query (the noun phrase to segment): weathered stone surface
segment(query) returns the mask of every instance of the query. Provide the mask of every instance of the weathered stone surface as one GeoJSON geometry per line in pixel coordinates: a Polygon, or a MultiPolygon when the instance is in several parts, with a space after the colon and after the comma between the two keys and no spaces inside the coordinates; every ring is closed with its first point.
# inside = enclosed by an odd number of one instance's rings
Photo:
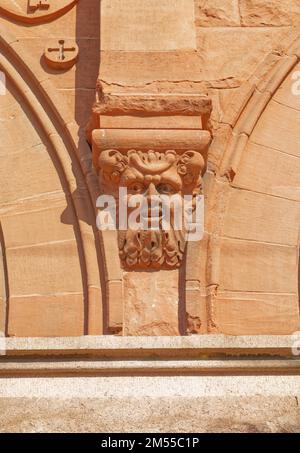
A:
{"type": "Polygon", "coordinates": [[[30,245],[18,247],[14,247],[7,249],[7,260],[10,271],[10,286],[11,296],[16,295],[22,295],[35,294],[46,295],[50,293],[71,292],[82,292],[82,283],[77,249],[75,240],[67,240],[44,244],[30,245]],[[36,273],[37,268],[39,271],[39,278],[37,278],[36,273]],[[68,272],[64,271],[68,268],[68,272]],[[64,275],[63,279],[60,277],[64,275]]]}
{"type": "Polygon", "coordinates": [[[1,198],[2,203],[6,203],[37,195],[56,191],[61,189],[61,185],[57,174],[46,149],[43,145],[39,144],[26,150],[27,159],[24,160],[24,151],[7,154],[4,156],[0,157],[1,164],[1,177],[2,181],[1,194],[1,198]],[[26,185],[18,176],[20,172],[28,177],[26,185]]]}
{"type": "Polygon", "coordinates": [[[241,238],[250,240],[297,246],[298,241],[300,218],[300,209],[299,202],[287,200],[275,196],[271,196],[245,190],[233,190],[230,196],[228,208],[228,215],[224,230],[224,235],[234,238],[241,238]]]}
{"type": "Polygon", "coordinates": [[[261,29],[221,27],[222,28],[210,28],[206,29],[200,28],[197,31],[197,47],[202,59],[206,62],[210,61],[214,63],[201,65],[203,72],[203,76],[205,80],[224,80],[237,79],[241,82],[246,80],[249,75],[253,73],[261,60],[271,51],[283,51],[284,47],[282,42],[289,32],[286,28],[261,28],[261,29]]]}
{"type": "Polygon", "coordinates": [[[193,130],[188,132],[184,130],[144,129],[129,130],[119,129],[111,129],[109,130],[98,129],[94,130],[92,139],[94,145],[96,159],[99,155],[100,151],[115,149],[125,152],[136,150],[144,151],[148,151],[152,149],[159,152],[173,149],[181,155],[188,151],[194,151],[201,152],[206,156],[207,149],[211,141],[211,135],[209,131],[205,130],[193,130]]]}
{"type": "Polygon", "coordinates": [[[291,108],[272,101],[269,104],[260,121],[253,132],[251,139],[254,143],[278,150],[297,157],[300,157],[300,151],[297,138],[298,126],[300,119],[300,111],[291,108]]]}
{"type": "Polygon", "coordinates": [[[218,26],[222,27],[231,26],[240,26],[239,1],[237,0],[195,0],[195,7],[196,25],[200,27],[214,27],[218,26]]]}
{"type": "Polygon", "coordinates": [[[221,288],[233,291],[256,291],[286,293],[296,294],[298,290],[298,279],[297,275],[298,263],[298,251],[297,247],[275,245],[262,242],[228,239],[223,239],[221,251],[221,288]]]}
{"type": "Polygon", "coordinates": [[[133,273],[127,273],[124,277],[125,305],[124,319],[125,335],[158,336],[170,336],[180,334],[178,323],[179,312],[178,295],[178,270],[163,271],[152,273],[143,272],[133,273]]]}
{"type": "Polygon", "coordinates": [[[299,330],[300,324],[297,314],[298,312],[298,298],[294,295],[280,295],[257,293],[258,294],[248,293],[243,293],[240,295],[236,293],[226,294],[219,295],[215,302],[215,320],[217,325],[218,331],[230,335],[241,335],[243,332],[249,335],[264,334],[292,334],[299,330]],[[285,323],[282,323],[282,319],[285,319],[285,323]]]}
{"type": "MultiPolygon", "coordinates": [[[[142,432],[162,433],[171,431],[177,433],[212,433],[299,433],[300,416],[296,396],[258,396],[240,397],[228,396],[224,397],[216,396],[209,398],[181,397],[177,395],[172,398],[167,397],[153,398],[153,396],[140,398],[92,398],[65,399],[61,401],[44,398],[1,398],[1,432],[42,433],[55,432],[59,433],[70,432],[119,433],[142,432]],[[172,411],[169,410],[172,403],[172,411]]],[[[237,392],[233,384],[232,393],[237,392]]]]}
{"type": "Polygon", "coordinates": [[[146,95],[140,94],[138,95],[130,94],[126,96],[116,93],[102,93],[102,87],[100,87],[99,100],[94,109],[95,114],[116,116],[120,115],[161,116],[184,115],[188,116],[203,115],[210,115],[212,108],[211,100],[208,96],[202,95],[168,95],[146,95]]]}
{"type": "Polygon", "coordinates": [[[101,51],[101,78],[103,85],[107,84],[111,88],[117,87],[118,91],[132,92],[141,91],[141,87],[146,92],[161,92],[162,90],[167,93],[186,92],[192,93],[199,92],[205,86],[203,72],[203,58],[201,54],[197,52],[189,50],[186,51],[179,50],[159,52],[113,51],[115,52],[101,51]]]}
{"type": "Polygon", "coordinates": [[[36,203],[25,202],[22,211],[18,205],[20,212],[16,212],[16,204],[12,205],[3,215],[1,219],[3,234],[5,235],[6,247],[18,247],[27,245],[31,245],[48,242],[49,238],[49,229],[51,229],[51,241],[61,241],[74,239],[73,225],[74,221],[72,210],[66,206],[66,201],[62,192],[59,197],[55,200],[50,197],[41,201],[39,210],[36,203]],[[59,222],[57,219],[64,217],[64,222],[59,222]],[[53,206],[48,207],[49,203],[53,206]]]}
{"type": "Polygon", "coordinates": [[[8,432],[165,432],[170,431],[178,432],[299,432],[299,376],[253,376],[182,376],[74,377],[45,377],[41,379],[35,377],[19,378],[1,378],[1,430],[8,432]]]}
{"type": "Polygon", "coordinates": [[[84,305],[82,293],[69,293],[71,294],[63,293],[49,296],[45,294],[38,295],[34,294],[25,296],[14,296],[10,297],[10,316],[7,332],[9,336],[26,337],[52,337],[69,335],[72,336],[84,335],[84,305]]]}
{"type": "Polygon", "coordinates": [[[294,1],[270,0],[240,0],[240,6],[241,22],[243,26],[287,26],[299,22],[300,5],[294,1]]]}
{"type": "Polygon", "coordinates": [[[263,193],[276,195],[294,200],[299,200],[299,192],[297,188],[299,187],[300,159],[290,154],[271,148],[253,143],[250,141],[247,146],[243,155],[238,172],[234,180],[234,185],[263,193]]]}
{"type": "Polygon", "coordinates": [[[298,64],[293,67],[293,69],[289,75],[281,85],[275,94],[273,99],[279,103],[297,110],[300,110],[300,89],[299,91],[300,85],[300,64],[298,64]]]}
{"type": "Polygon", "coordinates": [[[101,6],[102,17],[101,36],[101,47],[105,50],[140,51],[155,51],[194,48],[196,47],[194,23],[194,0],[149,0],[146,2],[137,2],[134,0],[129,0],[125,4],[123,0],[114,0],[113,4],[108,0],[103,0],[101,6]],[[112,23],[118,33],[112,33],[112,23]]]}

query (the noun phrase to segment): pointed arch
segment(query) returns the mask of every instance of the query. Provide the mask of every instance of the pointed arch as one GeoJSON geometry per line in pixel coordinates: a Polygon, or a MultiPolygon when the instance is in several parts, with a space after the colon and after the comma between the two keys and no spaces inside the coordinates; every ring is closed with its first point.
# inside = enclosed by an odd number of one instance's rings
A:
{"type": "Polygon", "coordinates": [[[36,62],[31,59],[23,45],[15,37],[10,35],[7,30],[2,29],[0,40],[0,68],[5,74],[14,91],[20,99],[43,141],[51,151],[57,163],[56,168],[64,191],[74,218],[74,228],[80,264],[80,268],[84,301],[84,323],[83,334],[102,334],[103,324],[101,278],[102,267],[99,236],[95,223],[95,200],[97,196],[97,182],[92,170],[89,146],[83,141],[77,146],[78,136],[78,127],[72,120],[72,115],[64,105],[55,88],[49,80],[38,80],[35,74],[39,73],[36,62]]]}
{"type": "Polygon", "coordinates": [[[269,56],[268,61],[274,59],[267,76],[261,77],[262,70],[242,87],[241,92],[225,114],[220,130],[211,146],[206,181],[206,247],[207,251],[206,270],[207,331],[231,334],[290,334],[299,328],[298,260],[300,213],[299,201],[300,175],[300,128],[300,98],[291,94],[291,74],[299,67],[300,39],[297,39],[283,55],[269,56]]]}

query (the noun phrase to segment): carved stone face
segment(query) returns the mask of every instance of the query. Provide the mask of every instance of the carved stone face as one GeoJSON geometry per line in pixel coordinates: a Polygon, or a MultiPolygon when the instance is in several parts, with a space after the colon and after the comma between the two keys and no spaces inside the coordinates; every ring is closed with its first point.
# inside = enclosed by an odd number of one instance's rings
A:
{"type": "MultiPolygon", "coordinates": [[[[188,151],[182,155],[178,155],[175,151],[170,150],[163,152],[158,152],[151,150],[147,152],[131,150],[124,154],[116,150],[104,150],[99,156],[98,165],[100,185],[104,193],[114,195],[117,202],[119,194],[119,187],[127,188],[127,206],[133,195],[140,195],[148,202],[144,205],[148,208],[142,211],[141,215],[148,225],[153,219],[153,211],[150,211],[152,197],[158,199],[163,196],[183,195],[198,195],[201,190],[201,176],[204,166],[204,160],[200,153],[193,151],[188,151]]],[[[125,268],[136,269],[174,268],[179,266],[182,260],[185,248],[185,232],[184,227],[179,231],[172,228],[172,211],[170,219],[170,227],[166,230],[162,228],[161,210],[155,214],[159,227],[155,230],[142,229],[136,230],[119,231],[119,252],[122,263],[125,268]]],[[[128,208],[128,215],[132,211],[128,208]]]]}

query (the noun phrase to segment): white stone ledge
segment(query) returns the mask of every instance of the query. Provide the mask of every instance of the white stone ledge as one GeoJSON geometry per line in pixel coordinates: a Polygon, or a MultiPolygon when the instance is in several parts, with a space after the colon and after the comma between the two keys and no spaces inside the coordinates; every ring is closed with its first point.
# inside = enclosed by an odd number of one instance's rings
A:
{"type": "Polygon", "coordinates": [[[220,355],[236,355],[243,356],[256,355],[293,357],[292,349],[295,344],[295,337],[291,336],[236,336],[214,335],[201,335],[186,337],[133,337],[99,336],[66,337],[44,338],[8,338],[2,339],[2,355],[7,357],[16,356],[91,356],[103,358],[141,358],[145,357],[152,358],[190,358],[197,359],[220,355]]]}
{"type": "Polygon", "coordinates": [[[246,336],[201,335],[188,337],[140,337],[92,336],[49,338],[10,338],[2,339],[2,349],[0,359],[0,377],[37,377],[41,378],[49,376],[64,377],[73,376],[77,377],[110,376],[120,377],[133,376],[194,376],[277,375],[300,375],[300,358],[293,354],[292,349],[295,344],[295,338],[291,336],[246,336]]]}

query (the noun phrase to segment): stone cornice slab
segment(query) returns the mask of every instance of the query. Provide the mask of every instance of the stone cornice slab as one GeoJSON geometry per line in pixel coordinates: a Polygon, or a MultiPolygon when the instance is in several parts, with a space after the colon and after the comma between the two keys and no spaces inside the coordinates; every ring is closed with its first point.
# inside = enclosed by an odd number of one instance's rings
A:
{"type": "Polygon", "coordinates": [[[300,375],[300,359],[292,353],[292,349],[295,344],[295,338],[288,336],[251,336],[233,337],[218,335],[204,335],[192,337],[126,337],[108,336],[96,337],[92,336],[56,338],[8,338],[2,341],[2,346],[6,346],[0,357],[0,377],[25,376],[29,377],[58,376],[64,377],[73,376],[175,376],[221,376],[300,375]]]}
{"type": "Polygon", "coordinates": [[[94,106],[94,113],[101,115],[135,115],[158,116],[186,115],[189,116],[199,115],[210,116],[212,109],[212,101],[207,95],[183,94],[162,94],[136,93],[138,94],[130,93],[126,94],[122,93],[101,93],[100,98],[94,106]]]}
{"type": "Polygon", "coordinates": [[[107,336],[95,336],[44,338],[8,338],[2,339],[2,356],[6,357],[27,356],[35,356],[40,357],[53,356],[96,357],[104,359],[131,358],[129,359],[148,358],[159,360],[164,358],[193,359],[200,359],[212,357],[244,356],[295,357],[292,350],[296,341],[294,336],[239,336],[213,335],[199,335],[187,337],[129,337],[107,336]]]}
{"type": "Polygon", "coordinates": [[[188,132],[184,130],[154,130],[150,129],[146,130],[113,129],[113,130],[98,129],[93,131],[93,144],[96,149],[117,149],[123,151],[127,151],[132,149],[145,150],[155,149],[157,151],[164,151],[171,149],[183,153],[184,151],[191,150],[202,152],[206,154],[209,145],[211,141],[211,136],[208,131],[200,130],[189,130],[188,132]]]}

